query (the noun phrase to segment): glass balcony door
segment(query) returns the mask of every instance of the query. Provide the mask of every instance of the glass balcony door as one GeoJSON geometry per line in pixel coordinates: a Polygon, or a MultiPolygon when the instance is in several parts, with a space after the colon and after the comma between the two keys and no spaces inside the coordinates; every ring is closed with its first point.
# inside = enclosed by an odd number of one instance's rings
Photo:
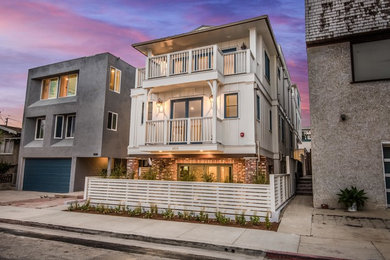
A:
{"type": "MultiPolygon", "coordinates": [[[[201,118],[203,114],[203,98],[190,98],[186,99],[175,100],[171,101],[171,111],[170,130],[170,134],[169,143],[186,143],[188,139],[188,127],[190,127],[190,133],[191,137],[199,137],[202,133],[202,129],[201,120],[191,120],[191,118],[201,118]],[[187,119],[190,118],[190,120],[187,119]]],[[[200,140],[200,138],[191,138],[194,140],[200,140]]]]}

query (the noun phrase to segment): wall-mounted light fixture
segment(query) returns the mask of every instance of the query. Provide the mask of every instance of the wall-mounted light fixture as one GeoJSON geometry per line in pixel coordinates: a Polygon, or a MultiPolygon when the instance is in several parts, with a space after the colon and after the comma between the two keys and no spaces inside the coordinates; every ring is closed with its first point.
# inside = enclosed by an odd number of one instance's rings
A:
{"type": "Polygon", "coordinates": [[[162,112],[163,108],[163,103],[161,99],[159,98],[156,104],[157,107],[159,112],[162,112]]]}
{"type": "Polygon", "coordinates": [[[210,95],[209,97],[210,103],[213,103],[213,95],[210,95]]]}

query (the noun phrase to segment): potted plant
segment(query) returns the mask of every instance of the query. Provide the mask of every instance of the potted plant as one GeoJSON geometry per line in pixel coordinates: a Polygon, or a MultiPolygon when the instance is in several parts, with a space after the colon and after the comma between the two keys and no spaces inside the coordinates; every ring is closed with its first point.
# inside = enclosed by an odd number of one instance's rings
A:
{"type": "Polygon", "coordinates": [[[340,193],[337,194],[339,199],[338,202],[344,204],[348,211],[353,212],[357,211],[360,208],[364,207],[365,202],[368,198],[364,190],[358,190],[355,186],[351,186],[351,188],[346,188],[343,190],[340,189],[340,193]]]}

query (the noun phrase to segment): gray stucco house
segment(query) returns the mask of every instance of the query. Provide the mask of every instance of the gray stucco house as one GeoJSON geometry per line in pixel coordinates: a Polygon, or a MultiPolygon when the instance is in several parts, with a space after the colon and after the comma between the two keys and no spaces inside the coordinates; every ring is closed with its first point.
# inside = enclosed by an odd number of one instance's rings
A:
{"type": "Polygon", "coordinates": [[[365,0],[347,1],[338,1],[306,0],[306,37],[308,62],[312,138],[312,161],[314,200],[314,206],[319,207],[323,202],[331,207],[338,207],[336,192],[352,185],[365,190],[369,198],[367,208],[385,208],[390,206],[390,107],[389,103],[390,89],[390,1],[365,0]]]}
{"type": "Polygon", "coordinates": [[[130,65],[109,53],[104,53],[57,63],[35,68],[29,70],[27,85],[20,150],[18,177],[17,183],[18,189],[54,192],[68,192],[84,190],[85,176],[96,175],[103,168],[111,169],[115,163],[125,162],[129,137],[130,107],[130,89],[134,87],[135,81],[135,69],[130,65]]]}

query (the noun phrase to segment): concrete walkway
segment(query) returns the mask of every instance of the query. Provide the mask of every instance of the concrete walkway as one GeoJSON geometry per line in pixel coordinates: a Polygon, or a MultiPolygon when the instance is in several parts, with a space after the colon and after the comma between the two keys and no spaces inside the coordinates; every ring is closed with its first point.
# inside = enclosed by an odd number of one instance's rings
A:
{"type": "Polygon", "coordinates": [[[328,210],[314,209],[312,206],[312,196],[296,196],[288,206],[283,214],[282,220],[277,233],[284,233],[300,235],[300,242],[298,248],[298,253],[311,253],[315,252],[319,255],[334,257],[342,257],[352,259],[390,259],[390,215],[388,210],[374,211],[364,211],[355,213],[351,213],[340,210],[328,210]]]}

